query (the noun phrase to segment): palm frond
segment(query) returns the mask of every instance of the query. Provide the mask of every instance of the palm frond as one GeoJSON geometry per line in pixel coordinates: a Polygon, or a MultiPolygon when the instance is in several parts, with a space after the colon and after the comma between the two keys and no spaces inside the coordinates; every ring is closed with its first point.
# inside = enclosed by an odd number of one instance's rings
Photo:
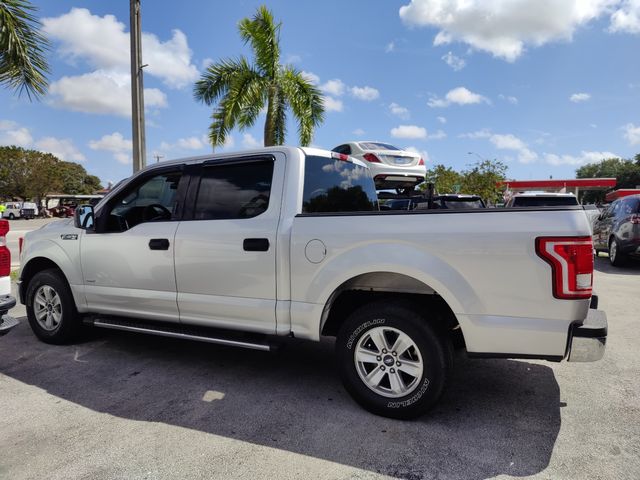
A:
{"type": "Polygon", "coordinates": [[[245,43],[250,43],[255,57],[256,64],[265,76],[271,79],[275,78],[278,70],[280,57],[279,34],[281,23],[275,23],[273,16],[267,7],[263,5],[258,10],[252,19],[246,18],[240,21],[238,28],[242,39],[245,43]]]}
{"type": "Polygon", "coordinates": [[[41,24],[33,14],[37,9],[25,0],[0,0],[0,84],[6,85],[10,88],[17,91],[19,96],[25,91],[29,99],[38,98],[45,94],[48,86],[46,76],[49,72],[49,66],[45,56],[49,46],[49,42],[39,30],[41,24]]]}
{"type": "Polygon", "coordinates": [[[213,146],[219,145],[223,144],[226,138],[226,134],[231,130],[239,123],[241,129],[246,128],[246,123],[251,121],[251,113],[247,114],[246,109],[251,107],[259,111],[264,105],[264,98],[258,94],[264,90],[262,85],[264,81],[258,72],[250,69],[242,72],[238,72],[230,81],[224,96],[220,101],[212,116],[213,121],[210,128],[210,139],[213,146]]]}
{"type": "Polygon", "coordinates": [[[306,79],[301,72],[292,67],[286,67],[279,76],[278,82],[281,86],[285,98],[298,122],[298,131],[300,144],[304,146],[311,144],[314,128],[320,124],[324,119],[324,107],[320,90],[306,79]]]}
{"type": "Polygon", "coordinates": [[[224,59],[217,63],[210,65],[195,84],[193,93],[195,100],[210,105],[214,104],[217,100],[225,95],[236,77],[245,75],[249,71],[255,71],[244,56],[237,59],[224,59]]]}

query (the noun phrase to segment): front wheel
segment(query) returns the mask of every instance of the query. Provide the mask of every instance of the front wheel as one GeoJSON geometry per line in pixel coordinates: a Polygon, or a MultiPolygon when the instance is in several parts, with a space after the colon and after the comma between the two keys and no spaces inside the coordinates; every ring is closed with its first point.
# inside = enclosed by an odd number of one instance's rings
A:
{"type": "Polygon", "coordinates": [[[345,388],[358,403],[370,412],[390,418],[409,419],[422,415],[435,404],[442,394],[451,365],[452,349],[450,340],[446,336],[439,334],[410,304],[377,302],[357,309],[342,325],[336,341],[336,346],[340,372],[345,388]]]}
{"type": "Polygon", "coordinates": [[[71,291],[61,273],[53,268],[39,272],[33,276],[28,285],[26,296],[26,310],[29,323],[35,335],[45,343],[58,344],[69,343],[78,337],[83,327],[75,305],[71,291]]]}

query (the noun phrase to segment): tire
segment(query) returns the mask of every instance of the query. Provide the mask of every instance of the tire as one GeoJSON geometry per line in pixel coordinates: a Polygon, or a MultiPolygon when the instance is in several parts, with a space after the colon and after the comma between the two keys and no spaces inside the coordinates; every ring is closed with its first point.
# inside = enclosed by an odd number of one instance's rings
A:
{"type": "Polygon", "coordinates": [[[78,338],[82,329],[82,322],[76,308],[70,288],[59,270],[50,269],[39,272],[30,280],[26,293],[26,310],[29,323],[35,335],[43,342],[53,344],[67,344],[78,338]]]}
{"type": "Polygon", "coordinates": [[[358,404],[374,414],[397,419],[412,419],[424,414],[437,402],[443,391],[453,363],[453,351],[449,338],[432,327],[425,318],[416,313],[418,309],[407,303],[380,301],[361,307],[349,316],[341,327],[336,340],[336,350],[339,370],[345,388],[358,404]],[[409,347],[394,352],[394,348],[400,338],[409,347]],[[367,382],[366,376],[373,376],[367,382]]]}
{"type": "Polygon", "coordinates": [[[620,251],[619,245],[616,239],[612,238],[609,243],[609,259],[612,266],[618,267],[622,267],[626,265],[627,261],[627,256],[620,251]]]}
{"type": "Polygon", "coordinates": [[[10,220],[14,220],[15,219],[15,215],[12,213],[10,213],[8,217],[10,220]]]}

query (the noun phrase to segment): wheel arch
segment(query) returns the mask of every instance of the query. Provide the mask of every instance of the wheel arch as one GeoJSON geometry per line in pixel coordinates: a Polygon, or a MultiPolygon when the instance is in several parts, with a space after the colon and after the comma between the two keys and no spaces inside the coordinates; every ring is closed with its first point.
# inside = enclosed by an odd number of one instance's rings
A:
{"type": "Polygon", "coordinates": [[[42,271],[52,269],[57,270],[60,274],[63,280],[72,293],[76,306],[78,303],[75,294],[63,269],[54,261],[46,257],[39,256],[31,259],[21,268],[20,282],[21,280],[19,294],[21,303],[26,305],[26,293],[30,282],[36,274],[42,271]]]}
{"type": "Polygon", "coordinates": [[[344,282],[334,290],[325,304],[321,318],[320,331],[320,336],[335,336],[343,322],[349,315],[362,306],[372,302],[380,300],[397,301],[411,304],[420,310],[429,311],[433,316],[428,320],[438,329],[453,335],[457,330],[463,339],[462,327],[452,309],[442,296],[438,294],[436,290],[422,281],[407,275],[391,272],[378,271],[357,275],[344,282]]]}

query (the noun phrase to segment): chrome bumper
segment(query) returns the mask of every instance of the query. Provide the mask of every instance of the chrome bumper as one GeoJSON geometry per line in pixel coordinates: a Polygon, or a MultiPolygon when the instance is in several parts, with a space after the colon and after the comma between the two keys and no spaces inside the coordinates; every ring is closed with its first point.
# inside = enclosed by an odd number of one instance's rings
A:
{"type": "Polygon", "coordinates": [[[604,356],[608,328],[606,315],[604,311],[591,308],[587,316],[582,325],[571,325],[567,359],[570,362],[591,362],[600,360],[604,356]]]}

